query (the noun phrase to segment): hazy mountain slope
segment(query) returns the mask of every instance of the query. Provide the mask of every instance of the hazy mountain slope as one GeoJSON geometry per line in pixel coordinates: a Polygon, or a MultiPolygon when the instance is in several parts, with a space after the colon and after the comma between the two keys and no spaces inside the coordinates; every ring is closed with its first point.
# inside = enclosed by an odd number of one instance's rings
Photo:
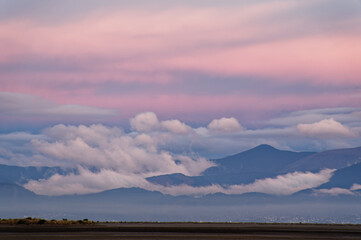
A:
{"type": "Polygon", "coordinates": [[[320,186],[319,188],[327,188],[327,189],[336,187],[343,188],[348,188],[352,187],[352,185],[356,183],[361,185],[361,163],[359,163],[354,165],[335,171],[333,176],[330,180],[330,181],[320,186]]]}
{"type": "Polygon", "coordinates": [[[218,166],[207,169],[204,173],[204,175],[216,174],[225,173],[229,174],[232,173],[248,173],[253,172],[272,173],[276,173],[280,171],[285,168],[285,166],[292,164],[298,160],[314,154],[313,152],[295,152],[289,151],[279,150],[271,146],[263,144],[251,149],[234,155],[219,159],[213,160],[218,166]]]}
{"type": "Polygon", "coordinates": [[[170,185],[179,185],[184,184],[196,186],[201,186],[215,184],[227,185],[244,183],[245,184],[252,182],[257,179],[261,179],[269,177],[274,177],[283,173],[279,171],[286,166],[293,163],[298,160],[307,156],[314,154],[313,152],[295,152],[279,150],[268,145],[261,145],[254,148],[234,155],[219,159],[211,160],[217,164],[217,166],[208,169],[200,176],[191,177],[180,174],[173,174],[157,176],[147,178],[148,181],[165,186],[170,185]]]}
{"type": "Polygon", "coordinates": [[[108,190],[98,193],[82,195],[65,196],[57,197],[66,200],[77,200],[83,202],[87,201],[90,202],[105,202],[112,203],[110,202],[125,203],[133,203],[131,204],[140,203],[160,203],[169,197],[159,192],[155,191],[149,191],[144,189],[136,188],[120,188],[116,189],[108,190]]]}
{"type": "Polygon", "coordinates": [[[339,169],[344,168],[351,165],[356,164],[361,162],[361,147],[356,147],[358,148],[353,148],[332,150],[326,151],[308,156],[295,162],[283,169],[283,171],[291,172],[296,171],[318,171],[325,168],[334,169],[339,169]]]}
{"type": "Polygon", "coordinates": [[[39,196],[38,196],[34,193],[18,185],[10,183],[0,183],[0,204],[4,204],[9,205],[11,204],[20,202],[25,204],[33,201],[37,199],[38,199],[39,196]]]}
{"type": "Polygon", "coordinates": [[[179,173],[174,173],[176,174],[169,174],[157,176],[155,176],[147,178],[148,181],[152,183],[161,185],[166,186],[179,185],[183,184],[190,185],[201,185],[203,184],[199,184],[197,180],[197,177],[187,176],[183,174],[179,173]]]}
{"type": "Polygon", "coordinates": [[[245,172],[240,174],[236,173],[225,173],[209,175],[195,176],[188,176],[181,174],[177,173],[175,174],[161,175],[147,178],[148,181],[152,183],[161,185],[165,186],[180,185],[184,184],[194,186],[205,186],[214,184],[223,185],[246,184],[250,183],[257,179],[262,179],[270,177],[274,177],[278,175],[277,173],[257,172],[253,172],[247,173],[245,172]]]}
{"type": "Polygon", "coordinates": [[[36,180],[40,179],[44,179],[48,178],[56,173],[61,174],[65,174],[69,172],[70,171],[75,171],[73,170],[66,170],[59,167],[23,167],[15,166],[1,165],[0,163],[0,182],[13,183],[17,183],[21,184],[25,183],[30,179],[36,180]]]}

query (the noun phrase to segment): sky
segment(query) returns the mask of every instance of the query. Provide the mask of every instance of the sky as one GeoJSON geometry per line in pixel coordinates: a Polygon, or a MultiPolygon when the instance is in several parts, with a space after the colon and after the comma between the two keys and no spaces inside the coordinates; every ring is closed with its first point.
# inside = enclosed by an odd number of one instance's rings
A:
{"type": "Polygon", "coordinates": [[[190,175],[198,175],[211,164],[207,159],[230,155],[265,143],[281,149],[299,151],[321,151],[329,149],[361,146],[361,0],[315,0],[171,0],[79,0],[75,1],[15,0],[0,0],[0,163],[25,166],[56,165],[67,166],[79,164],[83,167],[97,166],[106,170],[119,168],[120,164],[130,165],[128,169],[149,175],[178,172],[190,175]],[[183,158],[183,164],[174,166],[174,158],[183,158]],[[86,161],[76,156],[90,154],[86,161]]]}

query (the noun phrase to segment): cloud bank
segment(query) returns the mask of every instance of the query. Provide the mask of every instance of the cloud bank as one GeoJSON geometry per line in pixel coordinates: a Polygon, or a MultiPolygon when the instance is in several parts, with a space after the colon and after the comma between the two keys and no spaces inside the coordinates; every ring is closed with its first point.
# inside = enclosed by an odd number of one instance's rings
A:
{"type": "MultiPolygon", "coordinates": [[[[254,147],[261,144],[269,144],[277,148],[296,151],[322,151],[327,149],[356,147],[360,145],[361,126],[359,120],[360,109],[356,108],[338,109],[322,109],[291,113],[281,118],[277,118],[273,121],[265,121],[266,127],[259,126],[258,128],[244,127],[235,117],[217,118],[210,121],[204,126],[192,126],[177,119],[164,120],[159,118],[154,112],[142,112],[131,118],[129,122],[130,128],[124,130],[118,127],[107,126],[102,124],[80,125],[72,125],[60,124],[44,129],[40,132],[32,132],[11,131],[0,135],[0,146],[5,154],[0,155],[0,163],[11,165],[34,166],[45,165],[51,166],[58,165],[68,165],[85,164],[91,160],[97,166],[97,161],[106,162],[110,165],[114,164],[111,157],[117,148],[122,150],[131,160],[134,156],[134,152],[129,153],[121,147],[115,147],[118,142],[125,146],[130,145],[129,149],[136,149],[138,153],[151,154],[157,159],[157,154],[169,154],[174,158],[180,156],[190,156],[195,158],[204,157],[214,159],[237,153],[254,147]],[[81,154],[82,150],[89,160],[79,160],[75,153],[81,154]],[[334,116],[336,120],[331,120],[334,116]]],[[[68,122],[73,118],[64,116],[56,120],[60,122],[68,122]]],[[[89,117],[90,123],[98,121],[93,117],[89,117]]]]}
{"type": "MultiPolygon", "coordinates": [[[[360,127],[350,126],[328,118],[315,123],[300,123],[293,127],[285,123],[283,127],[274,128],[247,129],[243,127],[236,118],[218,118],[211,121],[205,127],[192,127],[177,119],[165,120],[160,120],[154,112],[146,112],[138,114],[129,120],[130,130],[126,131],[118,127],[106,126],[102,124],[82,125],[70,125],[60,124],[44,129],[38,134],[19,132],[0,134],[0,163],[9,165],[32,166],[57,166],[78,169],[67,176],[56,174],[48,179],[44,179],[37,181],[31,181],[25,185],[28,189],[40,194],[55,195],[82,193],[92,193],[114,188],[127,187],[138,187],[174,195],[201,195],[219,192],[227,194],[241,194],[249,192],[258,192],[279,195],[287,195],[305,189],[316,187],[328,181],[334,170],[324,170],[318,173],[296,172],[278,176],[274,178],[259,179],[252,183],[244,185],[220,186],[216,185],[199,187],[183,186],[166,187],[149,183],[145,178],[153,176],[176,173],[180,173],[190,176],[196,176],[215,164],[204,157],[208,155],[221,157],[267,143],[279,148],[294,150],[289,146],[304,146],[305,143],[328,148],[348,143],[352,146],[357,146],[359,138],[347,135],[340,138],[340,133],[359,132],[360,127]],[[320,138],[320,133],[327,134],[327,138],[320,138]],[[301,130],[309,134],[300,134],[301,130]]],[[[352,112],[350,120],[347,124],[353,123],[352,112]]],[[[352,191],[360,186],[354,185],[352,191]]],[[[304,121],[303,115],[298,121],[304,121]]]]}
{"type": "MultiPolygon", "coordinates": [[[[252,130],[245,130],[235,118],[224,118],[212,120],[207,127],[193,128],[177,120],[159,120],[156,114],[152,112],[141,113],[130,119],[130,124],[133,131],[127,133],[117,127],[109,127],[99,124],[87,126],[83,125],[76,126],[60,124],[44,130],[41,137],[32,140],[31,144],[36,154],[46,159],[68,166],[72,166],[78,169],[77,173],[62,175],[56,174],[49,178],[36,181],[29,181],[24,187],[39,194],[53,195],[94,193],[110,189],[136,187],[172,195],[204,195],[213,193],[240,194],[251,192],[257,192],[276,195],[288,195],[302,190],[316,187],[329,181],[334,170],[326,169],[318,173],[304,172],[296,172],[278,176],[274,178],[259,179],[252,183],[247,184],[224,186],[215,185],[198,187],[184,185],[167,187],[150,183],[145,178],[165,174],[180,173],[190,176],[198,175],[215,164],[201,157],[187,153],[180,154],[186,143],[193,147],[199,147],[196,142],[215,146],[226,139],[233,141],[239,137],[249,139],[254,135],[258,137],[262,133],[268,135],[270,130],[260,130],[259,134],[252,130]]],[[[293,134],[291,130],[279,131],[289,139],[290,135],[299,136],[299,130],[295,128],[293,134]]]]}
{"type": "Polygon", "coordinates": [[[45,130],[44,134],[49,139],[45,140],[37,139],[32,140],[32,144],[39,153],[57,161],[67,162],[86,167],[92,167],[110,169],[115,170],[120,173],[133,174],[139,174],[143,176],[149,176],[174,173],[179,172],[188,175],[198,175],[213,164],[203,158],[192,159],[188,156],[176,155],[166,151],[159,149],[157,141],[151,136],[144,133],[132,134],[125,134],[121,129],[114,127],[110,128],[102,125],[81,126],[73,126],[57,125],[45,130]]]}

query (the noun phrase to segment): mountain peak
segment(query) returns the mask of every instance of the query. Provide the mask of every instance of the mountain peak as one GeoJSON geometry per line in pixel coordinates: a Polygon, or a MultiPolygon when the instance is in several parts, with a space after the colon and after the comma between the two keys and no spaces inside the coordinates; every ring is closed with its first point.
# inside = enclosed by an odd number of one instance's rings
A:
{"type": "Polygon", "coordinates": [[[267,144],[262,144],[255,147],[240,153],[233,156],[239,156],[243,155],[244,157],[248,159],[252,158],[257,159],[263,158],[268,159],[274,157],[280,157],[277,155],[281,154],[289,152],[290,151],[286,151],[280,150],[271,146],[267,144]]]}
{"type": "MultiPolygon", "coordinates": [[[[267,177],[277,173],[284,168],[294,162],[300,159],[308,156],[313,153],[302,152],[301,153],[277,149],[269,145],[265,144],[261,144],[261,145],[246,151],[220,159],[213,160],[216,162],[217,166],[206,170],[203,174],[206,175],[222,174],[226,175],[233,174],[237,174],[241,173],[244,174],[267,173],[267,177]]],[[[256,176],[254,174],[252,179],[256,176]]]]}
{"type": "Polygon", "coordinates": [[[260,145],[259,145],[249,150],[249,151],[252,150],[256,150],[258,151],[263,150],[261,151],[268,150],[277,150],[277,149],[267,144],[262,144],[260,145]]]}

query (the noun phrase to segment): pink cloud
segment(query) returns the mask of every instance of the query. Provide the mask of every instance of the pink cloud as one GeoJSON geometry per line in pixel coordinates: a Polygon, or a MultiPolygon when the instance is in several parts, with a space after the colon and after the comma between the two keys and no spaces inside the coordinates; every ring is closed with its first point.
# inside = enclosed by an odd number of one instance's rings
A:
{"type": "MultiPolygon", "coordinates": [[[[350,33],[325,33],[318,35],[312,35],[284,37],[296,24],[291,19],[290,24],[268,21],[278,14],[286,12],[309,3],[298,3],[292,1],[256,4],[241,9],[215,8],[200,8],[170,9],[163,11],[119,10],[108,13],[94,13],[74,22],[67,22],[57,25],[46,24],[32,21],[16,20],[0,24],[0,41],[4,43],[1,48],[0,63],[22,60],[25,56],[69,60],[82,69],[74,72],[54,71],[40,71],[31,74],[36,78],[57,81],[64,79],[93,82],[108,80],[124,82],[133,81],[161,82],[170,80],[169,76],[145,77],[150,73],[177,70],[192,70],[224,75],[255,75],[283,81],[307,81],[327,84],[331,83],[344,84],[359,84],[360,72],[361,50],[358,46],[361,39],[361,35],[350,33]]],[[[26,72],[20,72],[2,75],[5,77],[19,79],[26,77],[26,72]]],[[[307,26],[297,25],[301,29],[307,26]]]]}
{"type": "Polygon", "coordinates": [[[181,84],[191,84],[191,82],[177,79],[171,72],[200,72],[210,76],[242,76],[259,77],[272,84],[293,83],[313,85],[361,86],[361,52],[359,31],[352,31],[359,28],[358,19],[353,22],[337,23],[347,25],[348,29],[336,31],[328,30],[330,23],[326,26],[316,22],[316,28],[325,29],[316,33],[308,30],[315,22],[309,18],[300,19],[292,16],[292,12],[306,6],[310,7],[314,3],[295,1],[274,1],[248,5],[243,8],[213,7],[176,8],[163,10],[116,10],[109,12],[95,12],[74,20],[56,23],[40,22],[32,20],[18,19],[0,22],[0,91],[23,93],[41,96],[54,101],[58,104],[78,104],[87,106],[117,108],[128,117],[144,111],[154,111],[160,114],[183,115],[185,119],[188,114],[203,114],[209,121],[209,115],[223,116],[225,113],[246,111],[248,119],[276,110],[295,110],[317,107],[360,106],[360,97],[344,93],[329,93],[305,96],[282,93],[275,96],[271,94],[239,93],[236,88],[227,93],[215,94],[210,93],[196,94],[187,92],[179,93],[166,92],[158,94],[150,90],[139,93],[97,94],[100,85],[107,82],[170,85],[176,81],[185,81],[181,84]],[[15,65],[15,70],[6,70],[11,64],[15,65]],[[33,64],[37,61],[40,67],[33,64]],[[278,17],[288,15],[284,19],[278,17]]]}
{"type": "Polygon", "coordinates": [[[346,95],[332,94],[316,96],[303,96],[287,95],[275,97],[273,96],[265,96],[243,95],[236,94],[228,95],[208,95],[204,96],[200,95],[172,94],[154,95],[125,94],[117,96],[106,96],[90,99],[86,96],[74,96],[70,99],[60,99],[58,100],[65,103],[72,102],[79,104],[89,104],[96,107],[106,106],[110,108],[118,108],[123,117],[131,117],[139,112],[148,111],[153,111],[162,116],[168,116],[177,117],[183,120],[193,121],[194,120],[212,120],[214,116],[220,116],[229,115],[229,113],[235,113],[244,120],[250,121],[266,115],[274,111],[283,111],[307,109],[315,108],[345,106],[357,106],[359,101],[346,95]]]}
{"type": "Polygon", "coordinates": [[[360,84],[361,68],[360,69],[361,55],[361,50],[357,45],[361,40],[361,36],[321,36],[264,43],[244,47],[224,49],[217,51],[208,51],[190,56],[183,56],[174,58],[169,61],[171,66],[175,68],[199,70],[221,74],[232,75],[252,75],[272,78],[272,81],[310,81],[320,84],[360,84]]]}

